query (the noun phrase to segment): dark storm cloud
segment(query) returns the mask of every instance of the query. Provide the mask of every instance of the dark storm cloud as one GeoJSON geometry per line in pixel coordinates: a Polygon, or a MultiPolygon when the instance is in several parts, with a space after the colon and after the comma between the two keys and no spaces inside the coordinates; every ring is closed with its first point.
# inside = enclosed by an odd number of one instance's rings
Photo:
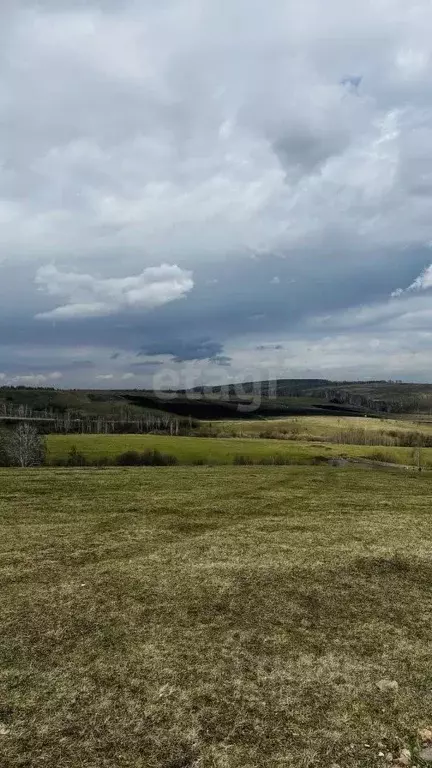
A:
{"type": "Polygon", "coordinates": [[[215,359],[223,350],[222,344],[209,338],[187,340],[175,339],[170,339],[164,342],[155,342],[146,346],[141,349],[139,354],[144,354],[149,356],[156,355],[168,355],[173,356],[174,362],[179,363],[192,360],[208,360],[215,359]]]}

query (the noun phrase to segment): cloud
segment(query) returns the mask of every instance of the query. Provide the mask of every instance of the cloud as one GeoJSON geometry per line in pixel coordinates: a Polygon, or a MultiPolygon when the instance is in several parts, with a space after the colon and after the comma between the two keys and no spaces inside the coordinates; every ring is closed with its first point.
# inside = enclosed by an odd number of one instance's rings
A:
{"type": "Polygon", "coordinates": [[[1,376],[2,380],[7,379],[7,383],[11,385],[43,386],[51,384],[62,379],[63,375],[61,372],[56,371],[49,373],[36,373],[22,374],[7,376],[1,376]]]}
{"type": "Polygon", "coordinates": [[[279,351],[284,349],[283,345],[279,344],[274,344],[271,343],[267,344],[262,344],[255,347],[257,351],[275,350],[279,351]]]}
{"type": "Polygon", "coordinates": [[[60,271],[53,265],[38,268],[35,280],[37,287],[49,295],[67,297],[67,303],[56,308],[36,315],[39,319],[66,319],[107,316],[128,309],[152,309],[185,296],[194,287],[191,273],[174,265],[163,264],[159,267],[150,267],[145,269],[139,275],[122,278],[96,278],[91,275],[60,271]]]}
{"type": "Polygon", "coordinates": [[[139,354],[150,355],[168,355],[174,357],[174,362],[179,363],[186,361],[199,360],[213,360],[220,356],[223,350],[223,345],[219,342],[206,337],[197,339],[185,340],[171,338],[165,341],[161,341],[150,344],[143,347],[139,354]]]}
{"type": "MultiPolygon", "coordinates": [[[[317,365],[324,364],[313,345],[324,315],[326,337],[352,339],[361,333],[381,334],[383,356],[390,324],[411,328],[411,349],[423,348],[419,335],[429,328],[427,300],[421,310],[407,299],[428,298],[428,271],[412,282],[430,258],[428,243],[432,241],[432,57],[430,52],[431,4],[426,0],[366,3],[359,14],[340,0],[294,0],[275,0],[268,6],[248,0],[222,5],[216,0],[146,2],[5,0],[0,31],[0,216],[0,336],[2,368],[29,375],[77,358],[77,348],[102,371],[129,372],[138,347],[177,360],[176,369],[207,367],[212,376],[231,375],[231,368],[256,353],[255,346],[296,337],[299,330],[317,365]],[[153,279],[154,264],[177,272],[153,279]],[[229,366],[217,366],[216,357],[234,357],[229,366]],[[387,301],[397,285],[400,300],[387,301]],[[34,316],[51,320],[42,329],[34,316]],[[214,348],[202,346],[201,337],[213,341],[214,348]]],[[[67,380],[76,386],[93,380],[94,373],[61,367],[67,380]]],[[[290,348],[303,359],[301,346],[290,348]]],[[[332,355],[330,341],[321,348],[332,355]]],[[[358,374],[364,369],[359,355],[358,374]]]]}
{"type": "Polygon", "coordinates": [[[140,362],[133,362],[129,364],[129,366],[139,371],[143,371],[147,369],[151,369],[157,367],[163,366],[164,362],[160,360],[155,360],[149,359],[151,360],[147,360],[140,362]]]}
{"type": "Polygon", "coordinates": [[[397,297],[407,292],[416,291],[420,291],[427,290],[432,287],[432,265],[428,265],[422,272],[406,289],[399,288],[392,293],[392,297],[397,297]]]}
{"type": "Polygon", "coordinates": [[[428,0],[419,0],[414,14],[399,1],[368,6],[350,17],[340,0],[329,0],[324,14],[319,0],[307,0],[300,9],[296,0],[274,0],[270,11],[240,0],[231,11],[221,14],[218,2],[168,2],[155,6],[125,2],[120,9],[107,2],[47,4],[29,0],[7,13],[3,30],[5,55],[2,61],[2,138],[9,137],[7,162],[1,171],[4,193],[0,210],[3,258],[37,258],[44,252],[72,261],[87,260],[89,254],[103,264],[121,251],[133,262],[144,243],[147,259],[174,257],[195,261],[240,251],[283,252],[340,235],[361,237],[364,247],[403,240],[412,243],[424,242],[424,230],[432,231],[425,207],[413,187],[430,181],[430,77],[432,65],[426,31],[431,26],[432,12],[428,0]],[[323,42],[327,34],[334,42],[330,54],[323,42]],[[422,179],[412,165],[423,162],[422,179]]]}
{"type": "Polygon", "coordinates": [[[357,91],[360,86],[363,79],[361,75],[347,75],[341,79],[341,84],[345,86],[349,90],[354,89],[352,90],[357,91]]]}
{"type": "Polygon", "coordinates": [[[114,374],[100,374],[95,377],[98,380],[111,380],[114,378],[114,374]]]}
{"type": "Polygon", "coordinates": [[[232,358],[226,355],[217,355],[212,358],[210,358],[210,361],[215,364],[219,366],[225,367],[229,367],[232,361],[232,358]]]}

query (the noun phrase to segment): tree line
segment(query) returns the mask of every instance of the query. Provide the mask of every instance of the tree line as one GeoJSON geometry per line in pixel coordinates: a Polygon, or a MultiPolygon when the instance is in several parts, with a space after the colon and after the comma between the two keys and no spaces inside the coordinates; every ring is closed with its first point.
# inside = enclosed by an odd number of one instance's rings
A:
{"type": "Polygon", "coordinates": [[[52,409],[37,410],[26,404],[17,404],[2,402],[0,406],[0,425],[12,427],[18,422],[37,424],[39,431],[44,434],[135,434],[162,433],[176,436],[193,434],[199,425],[198,421],[190,417],[175,416],[170,414],[155,414],[148,412],[138,415],[129,409],[121,409],[117,417],[113,414],[107,415],[98,415],[78,413],[68,410],[61,414],[52,409]]]}

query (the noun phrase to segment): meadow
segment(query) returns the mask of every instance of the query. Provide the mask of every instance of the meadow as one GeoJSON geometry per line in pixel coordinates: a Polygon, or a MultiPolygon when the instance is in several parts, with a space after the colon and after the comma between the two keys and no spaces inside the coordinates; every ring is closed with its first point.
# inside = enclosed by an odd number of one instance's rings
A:
{"type": "Polygon", "coordinates": [[[321,768],[338,764],[344,768],[382,767],[389,752],[396,759],[404,748],[410,749],[418,766],[418,730],[430,726],[432,707],[432,566],[431,487],[428,475],[349,468],[293,467],[208,467],[0,470],[0,689],[0,764],[9,768],[53,766],[76,768],[321,768]]]}
{"type": "Polygon", "coordinates": [[[355,432],[362,443],[370,441],[382,434],[398,435],[402,436],[414,432],[427,437],[432,436],[432,422],[428,423],[423,420],[413,420],[407,417],[397,419],[372,417],[316,416],[295,416],[291,417],[268,419],[249,419],[233,421],[202,422],[202,431],[211,428],[218,435],[230,435],[252,437],[283,435],[299,437],[301,439],[337,439],[342,442],[355,432]]]}
{"type": "MultiPolygon", "coordinates": [[[[376,459],[402,464],[415,464],[413,449],[406,447],[385,447],[380,449],[373,445],[344,445],[336,443],[315,442],[313,438],[306,440],[237,438],[181,437],[154,434],[138,435],[107,435],[76,434],[72,435],[47,435],[48,462],[66,458],[73,445],[90,461],[105,457],[113,459],[124,451],[140,451],[157,450],[175,456],[181,464],[231,464],[241,457],[252,462],[258,463],[280,457],[289,463],[309,463],[337,457],[376,459]]],[[[432,466],[432,448],[426,448],[421,451],[422,462],[424,466],[432,466]]]]}

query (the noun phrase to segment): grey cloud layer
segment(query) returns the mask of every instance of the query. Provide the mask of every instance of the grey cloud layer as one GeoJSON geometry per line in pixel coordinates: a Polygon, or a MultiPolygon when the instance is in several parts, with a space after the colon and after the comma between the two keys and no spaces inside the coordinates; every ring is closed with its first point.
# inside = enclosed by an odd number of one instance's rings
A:
{"type": "Polygon", "coordinates": [[[131,377],[134,354],[144,348],[163,360],[178,360],[219,377],[223,368],[237,376],[245,366],[270,362],[287,372],[279,347],[291,343],[290,365],[322,370],[339,353],[339,370],[362,372],[361,355],[349,353],[366,327],[361,317],[368,314],[367,334],[389,366],[395,365],[393,330],[409,322],[410,334],[404,341],[414,356],[421,349],[422,363],[399,362],[409,376],[422,375],[426,365],[424,336],[429,327],[432,176],[432,9],[429,1],[375,0],[361,4],[314,0],[276,0],[267,6],[257,0],[171,0],[116,3],[105,0],[76,3],[21,0],[5,3],[0,39],[0,371],[20,371],[24,355],[33,367],[32,348],[42,349],[39,374],[65,352],[51,373],[64,371],[64,380],[73,381],[68,365],[78,350],[95,364],[96,372],[75,369],[73,383],[92,381],[95,376],[131,377]],[[421,307],[408,304],[420,288],[424,301],[421,307]],[[299,349],[309,349],[309,364],[299,349]],[[272,343],[273,355],[260,348],[272,343]]]}

